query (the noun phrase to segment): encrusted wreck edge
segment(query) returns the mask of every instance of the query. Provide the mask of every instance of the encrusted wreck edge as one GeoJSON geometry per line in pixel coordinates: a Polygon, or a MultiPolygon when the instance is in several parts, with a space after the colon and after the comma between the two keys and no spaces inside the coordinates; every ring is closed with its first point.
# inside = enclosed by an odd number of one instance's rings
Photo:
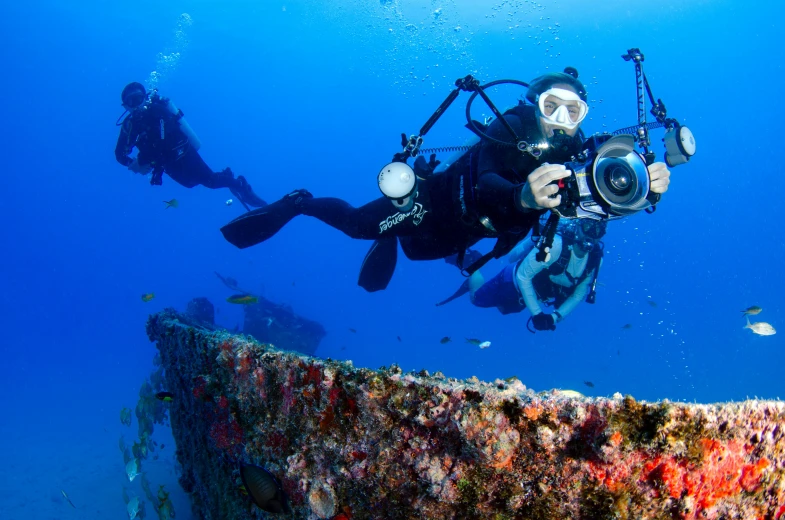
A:
{"type": "Polygon", "coordinates": [[[356,519],[487,519],[746,518],[785,519],[785,402],[759,401],[705,405],[637,402],[631,397],[614,399],[571,397],[559,392],[534,393],[519,382],[446,379],[441,373],[403,373],[397,366],[375,370],[354,368],[351,363],[320,359],[278,350],[245,337],[191,326],[171,309],[151,316],[146,327],[150,339],[156,342],[165,368],[167,389],[176,395],[169,412],[181,470],[180,483],[191,495],[195,516],[206,519],[265,518],[239,488],[238,468],[240,461],[264,466],[281,481],[296,519],[330,518],[344,511],[356,519]]]}

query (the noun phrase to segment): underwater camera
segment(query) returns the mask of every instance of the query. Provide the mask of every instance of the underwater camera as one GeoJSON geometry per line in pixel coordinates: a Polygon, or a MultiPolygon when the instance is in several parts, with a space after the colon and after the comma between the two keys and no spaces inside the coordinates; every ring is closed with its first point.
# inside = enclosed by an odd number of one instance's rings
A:
{"type": "Polygon", "coordinates": [[[571,218],[611,219],[623,217],[648,208],[658,201],[659,195],[650,191],[650,177],[644,157],[635,151],[635,137],[627,134],[618,135],[602,134],[588,138],[584,150],[578,157],[578,161],[564,164],[571,174],[558,182],[561,204],[552,210],[562,217],[571,218]]]}

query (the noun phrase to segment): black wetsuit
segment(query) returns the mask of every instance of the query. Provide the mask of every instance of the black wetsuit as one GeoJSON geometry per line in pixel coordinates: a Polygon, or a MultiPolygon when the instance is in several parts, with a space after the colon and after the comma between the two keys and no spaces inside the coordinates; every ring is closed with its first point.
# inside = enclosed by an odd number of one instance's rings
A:
{"type": "MultiPolygon", "coordinates": [[[[563,142],[560,149],[548,148],[537,158],[517,150],[509,133],[499,121],[494,121],[487,130],[488,136],[511,144],[506,146],[487,140],[481,141],[443,172],[431,176],[420,182],[414,208],[405,214],[395,208],[387,198],[381,197],[357,209],[337,198],[304,198],[300,203],[301,213],[315,217],[353,238],[376,239],[397,236],[407,257],[414,260],[438,259],[461,252],[483,238],[503,238],[509,249],[527,235],[543,211],[526,209],[521,206],[520,195],[528,174],[544,163],[563,164],[580,151],[583,139],[582,133],[563,142]],[[482,224],[481,217],[488,225],[482,224]]],[[[533,105],[520,105],[507,111],[504,116],[519,138],[531,143],[543,142],[533,105]]]]}
{"type": "Polygon", "coordinates": [[[123,121],[115,150],[116,159],[121,165],[128,166],[134,161],[128,156],[135,146],[139,151],[137,158],[140,165],[149,165],[153,167],[151,184],[160,185],[162,173],[166,173],[174,180],[185,187],[190,188],[200,185],[213,189],[222,188],[236,188],[237,181],[230,169],[215,173],[204,161],[180,128],[178,115],[173,114],[167,109],[167,99],[154,96],[148,104],[132,113],[123,121]]]}

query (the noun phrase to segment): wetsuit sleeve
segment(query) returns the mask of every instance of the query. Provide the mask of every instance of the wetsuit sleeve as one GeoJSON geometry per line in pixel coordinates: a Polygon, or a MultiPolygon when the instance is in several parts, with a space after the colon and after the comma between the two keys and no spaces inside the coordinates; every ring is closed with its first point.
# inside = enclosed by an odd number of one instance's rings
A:
{"type": "MultiPolygon", "coordinates": [[[[505,177],[511,175],[526,175],[530,172],[516,172],[514,167],[520,156],[520,152],[513,146],[503,146],[488,141],[480,150],[477,187],[478,197],[483,204],[492,205],[501,213],[510,215],[520,212],[533,212],[521,205],[520,195],[524,179],[520,179],[520,183],[515,183],[505,177]]],[[[488,128],[487,135],[502,142],[512,142],[512,137],[499,120],[495,120],[488,128]]],[[[503,116],[510,126],[518,132],[522,125],[519,117],[514,114],[507,114],[503,116]]]]}
{"type": "MultiPolygon", "coordinates": [[[[559,321],[563,320],[567,315],[571,313],[580,302],[584,300],[594,277],[592,272],[575,288],[575,290],[565,301],[560,307],[556,309],[561,317],[559,321]]],[[[600,260],[600,265],[601,267],[602,260],[600,260]]],[[[599,265],[595,270],[599,268],[599,265]]]]}
{"type": "Polygon", "coordinates": [[[134,161],[128,156],[134,147],[129,145],[129,143],[133,142],[132,137],[129,132],[130,122],[127,120],[122,124],[116,145],[115,154],[117,161],[124,166],[128,166],[134,161]]]}
{"type": "Polygon", "coordinates": [[[533,285],[533,280],[536,275],[558,260],[561,254],[562,243],[561,239],[557,234],[554,238],[553,246],[550,251],[550,258],[545,262],[537,262],[536,257],[538,250],[537,248],[532,249],[519,266],[516,273],[516,280],[521,294],[527,307],[533,316],[543,312],[533,285]]]}

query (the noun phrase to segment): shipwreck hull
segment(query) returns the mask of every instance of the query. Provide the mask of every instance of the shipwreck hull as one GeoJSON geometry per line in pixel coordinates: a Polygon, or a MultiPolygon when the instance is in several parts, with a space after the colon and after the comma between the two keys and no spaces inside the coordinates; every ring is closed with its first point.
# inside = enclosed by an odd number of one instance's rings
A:
{"type": "Polygon", "coordinates": [[[638,402],[629,397],[609,399],[583,398],[556,391],[536,394],[518,381],[488,383],[447,378],[438,373],[403,373],[396,366],[375,370],[353,368],[351,364],[280,351],[243,337],[186,325],[175,313],[165,312],[150,316],[147,327],[149,338],[157,343],[165,369],[167,389],[176,395],[169,409],[183,488],[191,495],[195,516],[205,519],[278,518],[329,518],[342,513],[353,519],[498,519],[785,518],[785,403],[765,401],[704,405],[638,402]],[[255,507],[238,484],[240,462],[264,466],[280,480],[294,512],[289,516],[268,514],[255,507]]]}

